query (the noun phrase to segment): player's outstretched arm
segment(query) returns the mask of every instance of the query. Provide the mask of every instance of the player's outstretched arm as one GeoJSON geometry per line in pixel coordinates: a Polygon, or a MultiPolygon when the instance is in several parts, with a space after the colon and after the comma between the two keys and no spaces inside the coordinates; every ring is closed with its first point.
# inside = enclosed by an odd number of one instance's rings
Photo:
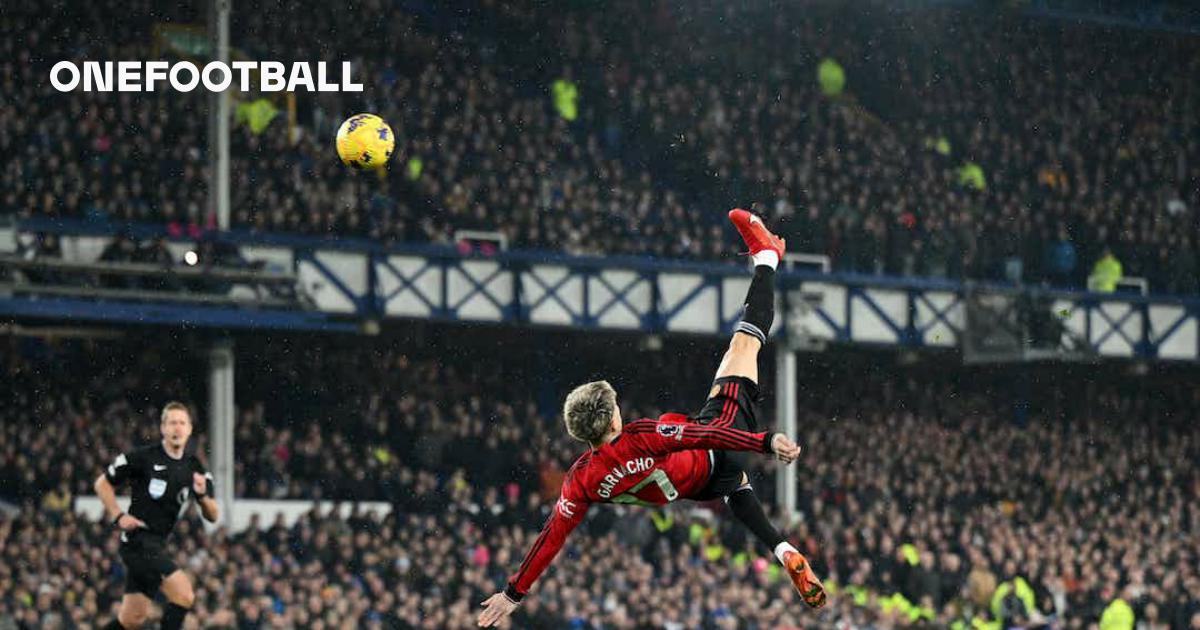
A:
{"type": "Polygon", "coordinates": [[[483,608],[476,621],[480,627],[490,627],[509,615],[515,610],[534,583],[556,557],[569,535],[582,520],[589,506],[583,495],[571,486],[572,479],[569,475],[564,482],[563,492],[540,534],[526,555],[519,569],[511,578],[503,591],[496,593],[480,604],[483,608]]]}
{"type": "Polygon", "coordinates": [[[623,433],[639,441],[648,452],[655,455],[690,449],[710,449],[772,453],[789,464],[800,456],[800,447],[785,435],[778,433],[753,433],[730,427],[720,427],[691,423],[664,421],[640,420],[625,426],[623,433]]]}

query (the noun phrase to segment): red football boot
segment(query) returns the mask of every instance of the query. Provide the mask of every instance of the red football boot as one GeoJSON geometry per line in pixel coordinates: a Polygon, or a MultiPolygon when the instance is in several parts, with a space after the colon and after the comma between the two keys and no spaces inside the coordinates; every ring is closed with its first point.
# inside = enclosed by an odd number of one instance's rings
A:
{"type": "Polygon", "coordinates": [[[733,209],[728,214],[730,220],[737,229],[749,249],[749,254],[753,255],[765,250],[773,250],[782,262],[786,247],[785,241],[768,230],[758,216],[742,209],[733,209]]]}
{"type": "Polygon", "coordinates": [[[806,604],[815,609],[823,607],[828,599],[823,585],[811,568],[807,560],[801,553],[787,550],[784,554],[784,565],[795,587],[806,604]]]}

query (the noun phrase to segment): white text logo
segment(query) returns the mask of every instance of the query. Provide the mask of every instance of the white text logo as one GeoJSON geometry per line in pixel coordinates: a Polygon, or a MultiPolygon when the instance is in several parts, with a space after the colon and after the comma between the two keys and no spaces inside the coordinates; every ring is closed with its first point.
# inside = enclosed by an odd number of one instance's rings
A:
{"type": "Polygon", "coordinates": [[[200,67],[189,61],[172,62],[162,61],[86,61],[81,68],[73,62],[64,60],[55,64],[50,71],[50,82],[57,91],[67,92],[79,89],[86,92],[153,92],[167,85],[179,92],[189,92],[201,85],[211,92],[222,92],[234,84],[243,92],[255,90],[263,92],[363,92],[363,84],[354,82],[351,63],[342,61],[340,82],[331,82],[327,62],[295,62],[290,65],[275,61],[235,61],[230,64],[214,61],[200,67]]]}

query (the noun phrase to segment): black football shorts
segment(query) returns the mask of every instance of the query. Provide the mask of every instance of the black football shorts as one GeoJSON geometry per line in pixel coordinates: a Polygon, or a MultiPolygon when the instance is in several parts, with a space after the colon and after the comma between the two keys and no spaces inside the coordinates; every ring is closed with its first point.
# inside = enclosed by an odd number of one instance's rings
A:
{"type": "MultiPolygon", "coordinates": [[[[765,430],[759,426],[759,409],[761,398],[757,384],[748,378],[740,376],[731,376],[716,379],[709,397],[701,409],[693,418],[699,423],[714,426],[729,427],[751,432],[760,432],[765,430]]],[[[703,501],[724,497],[731,493],[740,485],[743,474],[747,468],[749,453],[732,451],[712,450],[714,465],[708,484],[694,499],[703,501]]]]}
{"type": "Polygon", "coordinates": [[[134,593],[143,594],[153,599],[158,591],[163,579],[178,569],[169,556],[163,545],[157,544],[135,542],[130,544],[122,544],[120,554],[126,570],[126,593],[134,593]]]}

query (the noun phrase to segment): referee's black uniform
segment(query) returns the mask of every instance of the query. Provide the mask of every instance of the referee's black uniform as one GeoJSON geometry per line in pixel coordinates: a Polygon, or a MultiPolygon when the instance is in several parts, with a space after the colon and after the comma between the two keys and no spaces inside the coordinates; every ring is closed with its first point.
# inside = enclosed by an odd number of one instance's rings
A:
{"type": "Polygon", "coordinates": [[[130,482],[132,499],[128,513],[144,522],[146,527],[121,533],[120,555],[126,567],[126,592],[143,594],[153,599],[163,579],[178,569],[165,549],[166,539],[191,500],[198,500],[192,491],[194,473],[202,473],[206,479],[206,496],[213,497],[213,479],[195,455],[186,453],[179,459],[172,458],[159,443],[121,454],[105,469],[105,477],[115,488],[126,481],[130,482]]]}

